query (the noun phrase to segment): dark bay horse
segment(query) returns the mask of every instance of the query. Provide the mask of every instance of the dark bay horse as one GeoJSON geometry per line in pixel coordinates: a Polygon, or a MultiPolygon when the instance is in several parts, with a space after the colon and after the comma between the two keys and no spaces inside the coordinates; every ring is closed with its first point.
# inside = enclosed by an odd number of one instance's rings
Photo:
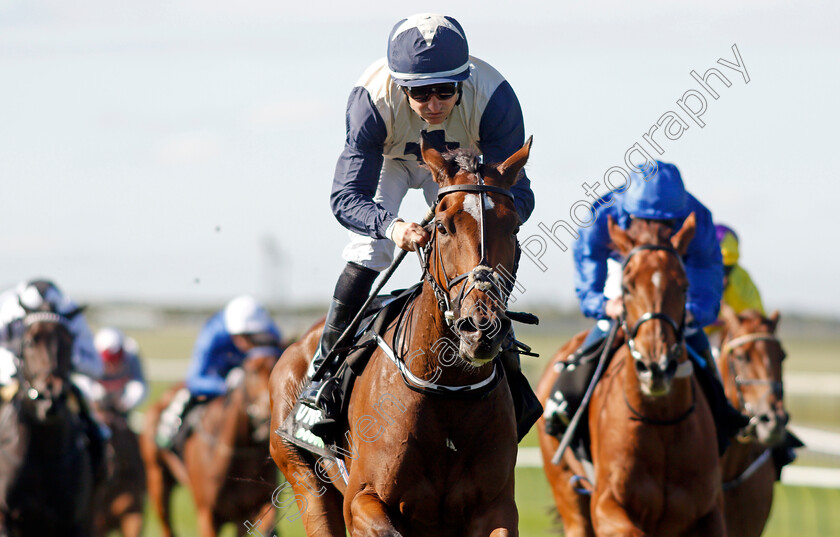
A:
{"type": "MultiPolygon", "coordinates": [[[[544,419],[537,423],[546,471],[567,536],[719,536],[725,534],[716,432],[709,407],[688,360],[683,334],[688,281],[681,259],[694,235],[695,222],[693,213],[685,221],[682,228],[670,239],[668,227],[656,221],[634,220],[627,232],[609,219],[609,235],[624,259],[622,282],[624,310],[623,331],[627,343],[620,347],[595,390],[587,413],[591,439],[592,470],[589,474],[568,448],[560,465],[550,464],[559,440],[544,433],[544,419]],[[592,475],[593,485],[579,481],[575,476],[592,475]],[[585,487],[592,496],[584,496],[574,489],[585,487]]],[[[543,376],[536,394],[544,402],[557,376],[555,362],[565,358],[584,340],[581,333],[558,352],[543,376]]]]}
{"type": "Polygon", "coordinates": [[[79,415],[80,395],[71,385],[70,376],[73,338],[66,325],[80,309],[64,316],[50,311],[26,312],[21,349],[20,387],[14,398],[0,408],[0,535],[21,536],[59,535],[66,536],[88,536],[91,531],[91,503],[95,477],[95,472],[88,447],[86,428],[79,415]]]}
{"type": "MultiPolygon", "coordinates": [[[[388,326],[363,372],[357,378],[350,398],[345,435],[335,457],[315,459],[272,433],[271,455],[294,489],[294,500],[308,536],[364,536],[518,536],[518,514],[514,500],[514,469],[517,451],[517,436],[512,399],[496,357],[511,323],[505,314],[501,280],[497,268],[513,273],[519,220],[509,191],[529,157],[530,141],[501,165],[480,164],[474,154],[461,149],[441,155],[421,138],[421,154],[440,190],[430,228],[432,237],[421,258],[425,277],[420,294],[407,305],[401,320],[388,326]]],[[[271,375],[272,431],[277,429],[291,412],[322,330],[322,322],[286,350],[271,375]]]]}
{"type": "Polygon", "coordinates": [[[243,535],[252,528],[268,536],[274,529],[274,509],[270,500],[277,481],[277,474],[270,461],[268,444],[270,412],[268,384],[270,374],[279,354],[276,347],[260,347],[250,351],[242,366],[245,375],[238,387],[195,410],[203,413],[183,447],[183,461],[171,451],[160,449],[154,441],[160,414],[182,384],[176,386],[148,411],[141,439],[141,448],[146,466],[149,498],[161,522],[163,537],[170,537],[172,533],[170,518],[170,495],[176,480],[190,489],[196,506],[198,533],[203,537],[215,537],[223,523],[232,522],[237,526],[238,535],[243,535]]]}
{"type": "Polygon", "coordinates": [[[143,512],[146,493],[146,476],[137,436],[130,428],[126,414],[117,409],[113,402],[107,399],[101,403],[96,405],[98,414],[111,431],[111,437],[107,448],[110,470],[109,478],[99,483],[95,490],[94,499],[94,529],[97,536],[103,537],[118,529],[124,537],[140,537],[143,525],[143,512]]]}
{"type": "Polygon", "coordinates": [[[783,400],[782,363],[786,355],[776,334],[780,317],[777,311],[766,318],[756,311],[748,310],[738,315],[724,304],[722,309],[726,333],[718,360],[718,364],[727,397],[739,411],[750,417],[750,424],[735,437],[722,458],[725,514],[728,535],[740,537],[757,537],[761,535],[770,513],[777,472],[770,449],[784,441],[788,416],[783,400]]]}

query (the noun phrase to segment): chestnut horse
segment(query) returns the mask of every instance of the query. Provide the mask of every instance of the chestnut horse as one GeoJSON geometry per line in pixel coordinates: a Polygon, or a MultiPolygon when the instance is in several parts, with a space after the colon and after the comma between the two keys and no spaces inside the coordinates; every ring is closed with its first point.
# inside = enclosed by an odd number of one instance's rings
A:
{"type": "Polygon", "coordinates": [[[279,354],[275,347],[259,347],[251,350],[242,365],[244,376],[240,384],[226,395],[215,399],[192,411],[203,413],[183,447],[183,462],[172,451],[160,449],[154,440],[160,415],[183,384],[177,385],[148,410],[141,441],[141,449],[146,467],[149,498],[162,524],[162,537],[171,537],[170,494],[176,480],[190,489],[196,506],[198,533],[203,537],[215,537],[223,523],[232,522],[237,526],[238,535],[243,535],[252,528],[268,536],[274,529],[274,510],[270,500],[276,484],[276,471],[270,464],[268,444],[269,418],[270,409],[268,388],[269,376],[279,354]]]}
{"type": "MultiPolygon", "coordinates": [[[[696,218],[691,214],[677,233],[669,239],[669,228],[659,222],[635,219],[626,232],[609,218],[609,236],[624,259],[622,280],[623,330],[628,343],[620,347],[594,391],[587,413],[591,440],[592,468],[589,473],[568,448],[558,466],[550,462],[559,445],[557,438],[545,434],[543,418],[537,424],[545,469],[567,536],[721,536],[725,532],[721,500],[721,477],[715,428],[710,408],[692,371],[683,336],[688,281],[681,259],[694,235],[696,218]],[[592,485],[574,477],[592,475],[592,485]],[[575,489],[588,488],[589,497],[575,489]]],[[[581,343],[585,334],[580,334],[558,352],[542,377],[536,394],[545,402],[557,376],[555,364],[573,352],[581,343]]]]}
{"type": "MultiPolygon", "coordinates": [[[[518,514],[514,500],[514,469],[517,452],[517,436],[513,402],[497,356],[511,324],[504,311],[502,279],[496,268],[514,272],[518,216],[509,190],[527,161],[531,140],[501,165],[480,164],[473,153],[459,149],[442,155],[431,147],[425,137],[421,138],[422,157],[440,188],[423,260],[424,280],[420,293],[408,304],[401,319],[387,327],[363,372],[356,379],[349,403],[346,430],[335,458],[323,457],[317,462],[274,433],[271,439],[271,455],[292,486],[305,529],[309,536],[371,536],[517,536],[518,514]]],[[[272,431],[276,430],[290,413],[321,335],[321,322],[285,352],[272,373],[272,431]]]]}
{"type": "Polygon", "coordinates": [[[81,309],[64,316],[50,311],[26,312],[21,348],[20,386],[14,399],[0,407],[0,536],[16,535],[58,535],[78,537],[91,535],[91,503],[95,478],[95,470],[89,448],[85,425],[79,415],[79,405],[84,403],[79,392],[70,383],[73,337],[66,325],[81,309]]]}
{"type": "Polygon", "coordinates": [[[722,458],[725,515],[728,535],[740,537],[758,537],[762,532],[770,512],[777,472],[770,449],[783,442],[787,434],[785,427],[788,417],[783,401],[782,364],[785,354],[776,333],[780,313],[775,312],[767,319],[755,310],[748,310],[739,315],[724,305],[722,309],[726,333],[718,360],[718,364],[727,397],[736,409],[750,417],[750,424],[736,436],[722,458]]]}
{"type": "Polygon", "coordinates": [[[96,405],[98,413],[104,423],[110,428],[111,436],[107,450],[111,472],[108,479],[99,483],[95,490],[94,503],[94,529],[97,536],[104,537],[112,531],[119,530],[124,537],[140,537],[143,525],[143,512],[146,493],[146,479],[137,436],[129,427],[127,415],[118,409],[113,400],[108,398],[96,405]]]}

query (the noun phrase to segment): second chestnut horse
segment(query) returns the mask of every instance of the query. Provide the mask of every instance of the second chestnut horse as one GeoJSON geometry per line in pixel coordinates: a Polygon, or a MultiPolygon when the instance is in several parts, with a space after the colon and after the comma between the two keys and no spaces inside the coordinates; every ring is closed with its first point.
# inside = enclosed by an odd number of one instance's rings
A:
{"type": "MultiPolygon", "coordinates": [[[[624,260],[622,278],[623,330],[628,342],[620,347],[594,391],[588,411],[594,483],[587,486],[590,497],[577,491],[583,483],[574,477],[588,474],[569,448],[558,466],[550,462],[559,444],[557,438],[545,434],[543,419],[537,423],[545,470],[568,537],[597,536],[704,537],[725,535],[722,505],[721,478],[715,427],[709,406],[692,371],[683,336],[688,281],[681,259],[694,235],[695,219],[692,213],[672,238],[668,227],[657,221],[635,219],[626,231],[609,219],[609,235],[624,260]]],[[[536,394],[544,403],[558,374],[554,364],[574,351],[583,339],[582,333],[558,352],[541,380],[536,394]]]]}

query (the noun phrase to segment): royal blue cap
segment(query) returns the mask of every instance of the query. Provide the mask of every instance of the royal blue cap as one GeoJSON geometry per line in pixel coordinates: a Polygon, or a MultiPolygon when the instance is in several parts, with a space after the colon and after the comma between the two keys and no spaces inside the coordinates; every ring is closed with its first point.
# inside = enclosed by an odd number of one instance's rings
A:
{"type": "Polygon", "coordinates": [[[675,165],[657,161],[657,172],[647,177],[641,173],[631,173],[631,184],[623,199],[623,207],[624,211],[634,217],[659,220],[678,219],[685,216],[688,205],[688,196],[679,171],[675,165]]]}
{"type": "Polygon", "coordinates": [[[410,87],[462,81],[470,77],[470,64],[468,43],[461,25],[452,17],[429,13],[413,15],[398,22],[394,27],[389,37],[387,54],[388,66],[392,76],[397,84],[410,87]]]}

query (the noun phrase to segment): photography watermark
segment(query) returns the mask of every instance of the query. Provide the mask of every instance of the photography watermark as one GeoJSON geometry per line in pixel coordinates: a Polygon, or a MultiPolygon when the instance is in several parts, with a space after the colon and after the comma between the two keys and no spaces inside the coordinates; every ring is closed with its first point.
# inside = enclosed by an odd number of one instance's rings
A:
{"type": "Polygon", "coordinates": [[[601,181],[596,181],[592,184],[585,180],[581,185],[585,198],[576,201],[570,206],[568,219],[561,218],[548,225],[542,221],[537,224],[540,233],[532,234],[521,242],[522,252],[541,272],[546,272],[548,267],[542,260],[551,243],[565,253],[568,249],[568,243],[581,237],[577,230],[593,226],[598,216],[598,209],[612,206],[615,202],[615,196],[606,199],[608,193],[624,193],[630,186],[632,173],[641,174],[646,182],[658,172],[656,160],[665,153],[663,145],[680,139],[685,132],[695,125],[701,129],[706,126],[703,116],[707,111],[709,102],[707,96],[715,100],[720,99],[719,89],[732,87],[732,81],[726,75],[734,78],[735,73],[739,74],[747,85],[751,81],[737,44],[733,44],[731,48],[733,59],[719,58],[716,63],[729,71],[711,67],[702,75],[692,69],[689,74],[700,86],[686,90],[676,101],[677,109],[665,111],[640,138],[625,151],[623,163],[612,166],[605,171],[601,181]]]}

